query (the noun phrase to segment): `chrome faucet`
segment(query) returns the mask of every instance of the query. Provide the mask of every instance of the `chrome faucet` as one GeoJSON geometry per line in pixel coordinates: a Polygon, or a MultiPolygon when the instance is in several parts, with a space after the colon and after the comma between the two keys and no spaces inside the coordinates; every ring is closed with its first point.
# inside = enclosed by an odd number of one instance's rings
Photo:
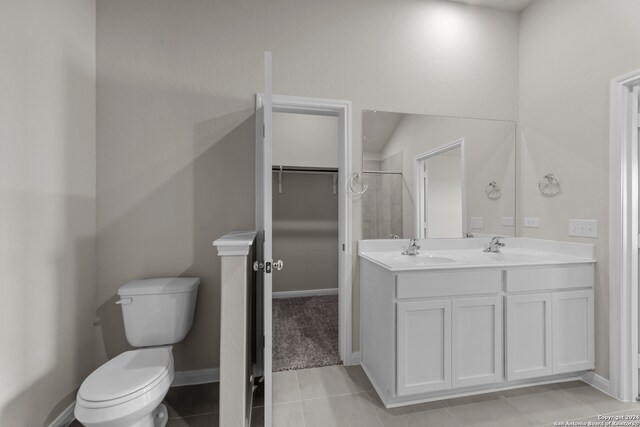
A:
{"type": "Polygon", "coordinates": [[[402,252],[402,255],[409,255],[414,256],[418,254],[418,250],[420,249],[420,245],[417,244],[418,239],[414,238],[411,238],[409,242],[409,246],[406,250],[402,252]]]}
{"type": "Polygon", "coordinates": [[[488,247],[484,250],[484,252],[495,253],[500,253],[500,247],[504,247],[507,245],[499,240],[503,238],[499,236],[494,236],[491,240],[488,247]]]}

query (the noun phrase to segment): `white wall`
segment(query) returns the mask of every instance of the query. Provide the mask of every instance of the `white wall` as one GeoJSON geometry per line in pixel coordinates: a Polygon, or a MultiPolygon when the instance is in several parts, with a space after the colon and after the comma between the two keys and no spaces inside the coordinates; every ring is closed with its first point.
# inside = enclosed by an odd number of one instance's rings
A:
{"type": "Polygon", "coordinates": [[[609,139],[609,83],[612,78],[640,68],[640,26],[638,22],[640,3],[634,0],[537,0],[522,14],[520,37],[520,83],[521,215],[540,218],[540,229],[522,228],[523,236],[595,243],[597,260],[596,307],[596,372],[607,378],[609,373],[608,199],[609,171],[608,167],[609,139]],[[568,218],[598,219],[598,240],[568,237],[568,218]],[[541,197],[537,187],[538,180],[548,172],[554,173],[562,185],[562,194],[551,198],[541,197]]]}
{"type": "Polygon", "coordinates": [[[272,160],[274,165],[328,168],[338,168],[338,118],[330,116],[284,113],[273,112],[273,128],[272,133],[273,147],[272,160]]]}
{"type": "Polygon", "coordinates": [[[0,17],[0,176],[0,400],[0,426],[29,427],[46,425],[71,403],[81,382],[93,369],[93,328],[95,295],[95,3],[91,0],[63,0],[52,2],[24,0],[3,2],[0,17]]]}
{"type": "MultiPolygon", "coordinates": [[[[112,305],[117,288],[130,279],[169,274],[191,274],[203,278],[193,329],[185,341],[174,347],[177,369],[194,369],[218,366],[220,266],[210,242],[232,229],[254,227],[254,93],[263,91],[263,50],[273,51],[274,92],[278,94],[352,100],[353,168],[361,169],[361,110],[370,109],[515,120],[517,116],[518,22],[517,14],[435,0],[352,0],[344,2],[302,2],[291,0],[232,2],[152,0],[99,0],[97,14],[98,116],[98,301],[97,356],[99,362],[127,348],[119,313],[112,305]]],[[[353,208],[353,247],[361,235],[361,201],[355,197],[353,208]]],[[[354,347],[358,349],[359,294],[357,269],[354,279],[354,347]]]]}

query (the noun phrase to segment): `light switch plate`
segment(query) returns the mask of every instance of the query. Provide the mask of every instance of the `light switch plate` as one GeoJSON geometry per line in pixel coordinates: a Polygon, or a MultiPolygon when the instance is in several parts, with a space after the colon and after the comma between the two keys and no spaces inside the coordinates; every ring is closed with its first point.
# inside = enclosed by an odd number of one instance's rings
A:
{"type": "Polygon", "coordinates": [[[515,222],[514,217],[502,217],[501,221],[502,225],[502,226],[513,227],[515,226],[515,222]]]}
{"type": "Polygon", "coordinates": [[[538,228],[539,226],[539,218],[537,217],[525,217],[524,220],[524,227],[533,228],[538,228]]]}
{"type": "Polygon", "coordinates": [[[476,229],[483,230],[484,228],[484,221],[483,217],[470,217],[470,228],[472,229],[476,229]]]}
{"type": "Polygon", "coordinates": [[[597,238],[597,220],[571,219],[569,219],[569,227],[568,232],[570,236],[582,237],[597,238]]]}

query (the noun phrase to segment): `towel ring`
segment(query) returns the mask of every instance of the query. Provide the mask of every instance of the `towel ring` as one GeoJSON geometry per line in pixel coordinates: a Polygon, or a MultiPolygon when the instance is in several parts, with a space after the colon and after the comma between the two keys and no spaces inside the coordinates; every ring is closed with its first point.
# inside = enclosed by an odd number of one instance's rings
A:
{"type": "Polygon", "coordinates": [[[488,198],[492,200],[495,200],[500,199],[501,195],[501,191],[499,187],[497,185],[496,181],[491,181],[485,188],[485,193],[488,198]]]}
{"type": "Polygon", "coordinates": [[[361,173],[354,173],[349,180],[349,187],[352,193],[357,194],[364,194],[368,188],[368,184],[364,177],[361,173]]]}
{"type": "Polygon", "coordinates": [[[556,179],[553,173],[549,173],[539,180],[538,185],[539,190],[543,196],[549,197],[557,194],[561,191],[561,186],[557,178],[556,179]]]}

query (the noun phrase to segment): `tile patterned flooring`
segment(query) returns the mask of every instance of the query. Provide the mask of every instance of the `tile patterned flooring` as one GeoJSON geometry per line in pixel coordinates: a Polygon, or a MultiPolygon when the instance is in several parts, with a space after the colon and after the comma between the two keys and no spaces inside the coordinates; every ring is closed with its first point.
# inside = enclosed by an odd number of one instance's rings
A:
{"type": "MultiPolygon", "coordinates": [[[[357,366],[331,366],[327,367],[275,373],[273,377],[274,399],[273,413],[274,427],[385,426],[391,427],[410,426],[525,426],[546,425],[553,426],[555,422],[579,421],[584,423],[598,421],[598,415],[612,414],[619,415],[640,414],[640,403],[622,403],[579,381],[531,387],[390,409],[384,407],[361,368],[357,366]]],[[[640,422],[633,425],[640,426],[640,422]]]]}
{"type": "MultiPolygon", "coordinates": [[[[429,426],[553,426],[555,422],[576,421],[585,426],[590,422],[599,422],[598,415],[623,415],[640,414],[640,404],[620,402],[579,381],[531,387],[447,400],[393,409],[385,409],[360,366],[346,366],[339,365],[326,367],[273,373],[273,427],[314,427],[429,426]]],[[[201,426],[218,427],[218,383],[172,388],[164,400],[169,409],[168,427],[201,426]]],[[[252,427],[260,427],[262,423],[262,399],[259,393],[256,397],[252,427]]]]}

